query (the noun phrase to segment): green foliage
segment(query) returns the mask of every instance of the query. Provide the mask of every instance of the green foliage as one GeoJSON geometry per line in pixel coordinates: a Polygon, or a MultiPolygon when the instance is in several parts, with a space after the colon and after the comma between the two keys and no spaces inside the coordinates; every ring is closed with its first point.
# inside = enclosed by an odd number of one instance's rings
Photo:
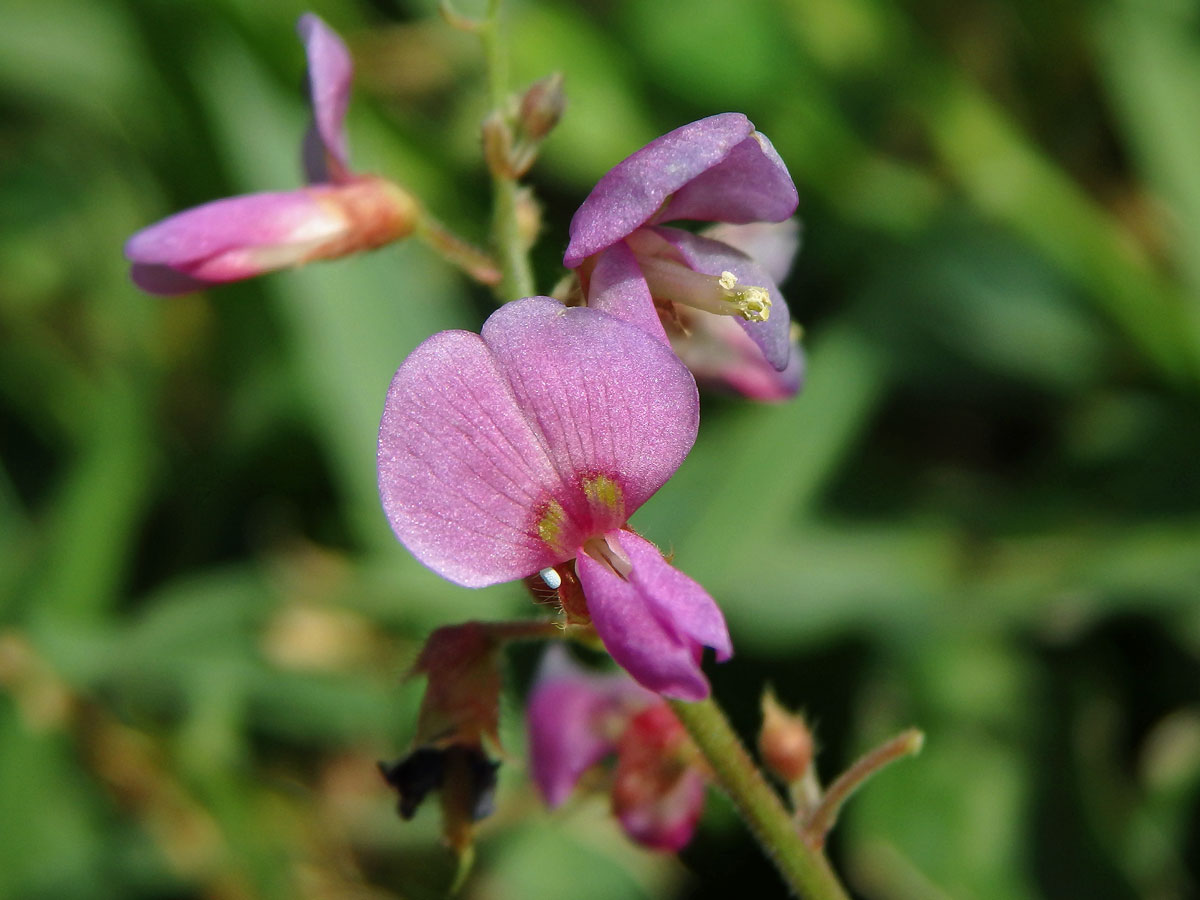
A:
{"type": "MultiPolygon", "coordinates": [[[[800,185],[806,246],[785,289],[808,338],[808,388],[792,404],[763,408],[707,397],[697,450],[636,522],[722,602],[739,656],[712,673],[719,696],[749,730],[764,679],[815,720],[827,777],[873,743],[913,723],[927,731],[926,752],[883,773],[848,805],[831,850],[854,890],[874,898],[1185,897],[1197,891],[1200,824],[1200,177],[1200,50],[1193,7],[1164,0],[944,5],[923,0],[716,0],[687,9],[661,0],[582,4],[514,1],[508,12],[513,77],[522,84],[560,68],[571,105],[530,178],[547,208],[537,283],[549,291],[571,213],[597,175],[650,138],[698,116],[739,108],[770,136],[800,185]]],[[[420,686],[401,682],[423,636],[441,623],[532,614],[519,589],[459,590],[421,569],[390,536],[374,491],[375,428],[390,375],[411,348],[436,329],[478,326],[488,299],[415,243],[169,302],[140,295],[127,282],[119,246],[132,231],[176,209],[228,194],[295,187],[304,112],[292,3],[8,0],[0,33],[0,836],[0,897],[437,897],[454,873],[437,841],[435,809],[401,824],[373,763],[402,753],[412,732],[420,686]]],[[[485,104],[474,43],[437,22],[429,4],[335,2],[316,9],[349,37],[363,72],[350,123],[354,159],[411,187],[450,227],[481,241],[489,212],[475,132],[485,104]]],[[[545,813],[525,779],[516,688],[502,728],[507,750],[496,817],[485,823],[468,897],[775,896],[775,877],[713,812],[686,867],[629,848],[595,801],[545,813]]]]}

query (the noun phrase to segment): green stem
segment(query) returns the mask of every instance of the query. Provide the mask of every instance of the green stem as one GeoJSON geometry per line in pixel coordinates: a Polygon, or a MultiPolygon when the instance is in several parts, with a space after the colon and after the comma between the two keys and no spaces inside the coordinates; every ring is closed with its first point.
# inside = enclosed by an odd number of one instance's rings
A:
{"type": "Polygon", "coordinates": [[[719,706],[710,698],[696,703],[671,700],[670,705],[711,767],[718,783],[731,799],[765,853],[774,863],[793,892],[806,900],[849,900],[849,896],[834,873],[822,851],[809,846],[801,838],[794,823],[777,795],[767,783],[753,762],[719,706]]]}
{"type": "Polygon", "coordinates": [[[499,284],[502,276],[497,263],[490,255],[472,245],[452,232],[427,212],[423,212],[417,223],[416,235],[448,261],[457,266],[477,281],[493,287],[499,284]]]}
{"type": "Polygon", "coordinates": [[[919,753],[924,741],[924,734],[916,729],[910,729],[865,754],[831,784],[805,825],[804,832],[808,841],[813,845],[820,846],[835,823],[842,807],[852,794],[867,780],[887,765],[902,758],[919,753]]]}
{"type": "MultiPolygon", "coordinates": [[[[494,212],[492,224],[492,239],[502,272],[502,278],[496,289],[497,298],[502,302],[532,295],[536,292],[527,247],[518,222],[518,183],[490,166],[492,170],[494,212]]],[[[492,109],[504,112],[508,103],[507,69],[500,27],[500,0],[489,0],[486,17],[479,32],[484,49],[488,74],[489,98],[492,109]]]]}

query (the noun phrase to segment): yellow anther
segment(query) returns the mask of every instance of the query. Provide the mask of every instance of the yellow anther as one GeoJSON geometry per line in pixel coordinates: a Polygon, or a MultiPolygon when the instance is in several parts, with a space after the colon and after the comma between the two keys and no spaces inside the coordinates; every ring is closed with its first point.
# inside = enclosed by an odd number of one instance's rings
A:
{"type": "Polygon", "coordinates": [[[741,285],[736,274],[730,271],[722,271],[719,276],[708,275],[695,271],[675,260],[657,256],[638,256],[638,263],[655,300],[667,300],[719,315],[736,316],[752,322],[762,322],[768,319],[772,303],[768,290],[761,286],[741,285]]]}
{"type": "Polygon", "coordinates": [[[723,271],[718,279],[718,283],[735,308],[736,314],[748,321],[757,322],[764,322],[768,320],[772,303],[767,289],[756,286],[738,287],[738,277],[730,271],[723,271]]]}

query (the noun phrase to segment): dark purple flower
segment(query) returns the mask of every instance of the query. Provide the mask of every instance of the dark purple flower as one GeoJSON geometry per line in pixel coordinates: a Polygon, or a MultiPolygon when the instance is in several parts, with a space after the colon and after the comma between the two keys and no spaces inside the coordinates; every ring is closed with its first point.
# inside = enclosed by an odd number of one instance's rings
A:
{"type": "MultiPolygon", "coordinates": [[[[786,230],[745,235],[742,242],[695,234],[663,224],[685,219],[738,225],[787,222],[798,204],[796,189],[775,149],[743,114],[725,113],[685,125],[651,142],[606,173],[573,217],[564,263],[579,270],[587,304],[631,321],[663,340],[670,341],[699,376],[762,399],[788,397],[799,388],[802,365],[786,305],[770,269],[779,270],[779,249],[789,243],[786,230]],[[750,250],[768,243],[773,265],[764,267],[750,250]],[[727,325],[714,323],[713,316],[729,317],[750,341],[738,339],[727,325]]],[[[795,250],[795,227],[791,227],[791,250],[795,250]]]]}
{"type": "Polygon", "coordinates": [[[645,687],[680,699],[699,699],[708,695],[708,684],[699,666],[703,646],[713,647],[722,661],[732,654],[726,623],[715,603],[700,586],[667,563],[654,545],[628,528],[628,517],[674,473],[693,444],[698,422],[698,400],[693,377],[668,347],[633,325],[596,310],[567,307],[542,296],[509,303],[488,318],[481,335],[460,331],[441,332],[421,344],[398,370],[388,393],[379,438],[379,478],[384,508],[397,536],[422,563],[449,580],[473,588],[522,578],[574,559],[592,623],[611,655],[645,687]]]}
{"type": "Polygon", "coordinates": [[[304,143],[304,163],[311,184],[293,191],[249,194],[215,201],[175,214],[131,236],[124,249],[134,283],[148,292],[165,295],[186,293],[319,259],[327,259],[381,246],[411,233],[419,210],[415,200],[399,187],[379,177],[354,175],[348,170],[344,120],[352,78],[352,63],[343,41],[320,19],[311,13],[302,16],[297,27],[307,50],[313,122],[304,143]]]}

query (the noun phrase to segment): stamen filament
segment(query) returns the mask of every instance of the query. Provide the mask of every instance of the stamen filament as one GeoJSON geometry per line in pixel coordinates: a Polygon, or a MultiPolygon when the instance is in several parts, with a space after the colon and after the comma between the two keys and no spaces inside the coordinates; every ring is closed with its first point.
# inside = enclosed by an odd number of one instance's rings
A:
{"type": "Polygon", "coordinates": [[[763,287],[740,284],[736,274],[725,270],[717,277],[697,272],[678,262],[658,256],[638,256],[638,262],[654,297],[661,298],[720,315],[736,316],[752,322],[764,322],[769,318],[771,303],[769,292],[763,287]]]}

